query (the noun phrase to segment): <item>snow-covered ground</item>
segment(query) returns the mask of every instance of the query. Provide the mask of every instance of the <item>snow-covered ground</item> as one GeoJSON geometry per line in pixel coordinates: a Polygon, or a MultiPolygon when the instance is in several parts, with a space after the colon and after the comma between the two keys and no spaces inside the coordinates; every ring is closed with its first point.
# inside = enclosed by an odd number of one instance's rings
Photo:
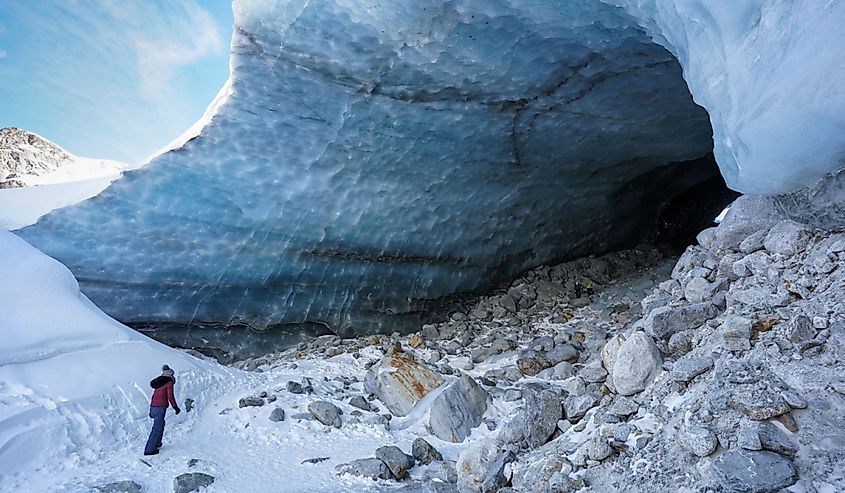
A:
{"type": "MultiPolygon", "coordinates": [[[[349,422],[353,408],[338,399],[339,377],[364,376],[365,362],[381,355],[364,349],[359,360],[346,353],[326,360],[307,360],[282,364],[263,372],[245,372],[208,362],[157,343],[109,318],[79,292],[75,279],[65,267],[7,231],[0,231],[0,254],[13,261],[0,264],[0,328],[4,342],[0,346],[0,491],[81,492],[112,481],[134,480],[148,492],[172,492],[173,477],[186,472],[207,472],[217,479],[206,491],[296,492],[387,491],[402,485],[334,474],[335,465],[371,455],[379,446],[396,444],[409,453],[413,439],[423,435],[449,459],[456,460],[460,446],[438,441],[424,430],[428,406],[436,393],[428,395],[407,418],[393,418],[390,432],[381,425],[349,422]],[[162,454],[143,458],[142,451],[152,421],[147,417],[150,389],[147,383],[165,362],[177,370],[177,400],[193,399],[195,409],[176,416],[169,410],[162,454]],[[316,399],[333,399],[345,411],[342,429],[329,428],[315,421],[290,418],[316,399]],[[275,403],[261,407],[238,408],[239,398],[263,391],[278,397],[275,403]],[[292,394],[283,389],[288,380],[301,381],[307,377],[313,382],[314,394],[292,394]],[[285,409],[289,417],[281,423],[268,420],[276,405],[285,409]],[[302,464],[303,459],[329,457],[319,464],[302,464]]],[[[514,411],[507,405],[487,412],[502,416],[514,411]]],[[[469,440],[484,438],[489,432],[482,425],[469,440]]]]}
{"type": "Polygon", "coordinates": [[[129,168],[129,165],[115,161],[84,158],[72,156],[70,160],[54,171],[43,175],[25,175],[17,178],[27,185],[21,188],[0,189],[0,228],[13,230],[35,223],[40,217],[55,209],[71,205],[97,195],[129,168]]]}

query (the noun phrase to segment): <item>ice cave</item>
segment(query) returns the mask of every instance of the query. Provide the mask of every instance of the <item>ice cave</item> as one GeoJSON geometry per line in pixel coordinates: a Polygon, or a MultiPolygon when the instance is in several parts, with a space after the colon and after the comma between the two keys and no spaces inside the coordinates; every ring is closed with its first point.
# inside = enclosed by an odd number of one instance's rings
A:
{"type": "Polygon", "coordinates": [[[103,175],[93,198],[51,212],[13,234],[0,230],[0,252],[12,259],[0,266],[0,412],[0,490],[117,491],[172,491],[187,474],[218,491],[255,487],[254,491],[458,492],[669,491],[835,492],[845,490],[845,309],[845,233],[845,107],[844,2],[811,0],[235,0],[229,77],[199,134],[140,168],[103,175]],[[173,364],[186,412],[170,426],[159,463],[137,462],[137,443],[148,428],[146,371],[160,360],[173,364]],[[712,220],[730,203],[718,227],[712,220]]]}

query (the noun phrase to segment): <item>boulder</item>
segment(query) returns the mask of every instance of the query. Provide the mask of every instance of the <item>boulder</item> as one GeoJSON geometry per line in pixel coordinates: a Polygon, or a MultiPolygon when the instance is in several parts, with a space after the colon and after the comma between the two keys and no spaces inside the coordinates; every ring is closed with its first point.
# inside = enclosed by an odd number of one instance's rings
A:
{"type": "Polygon", "coordinates": [[[648,333],[656,339],[669,339],[673,334],[684,330],[696,328],[719,314],[718,308],[710,303],[697,303],[683,306],[664,306],[653,309],[642,322],[648,333]]]}
{"type": "Polygon", "coordinates": [[[617,334],[608,340],[602,348],[600,353],[603,366],[608,372],[612,372],[616,357],[617,354],[621,346],[625,339],[623,335],[617,334]]]}
{"type": "Polygon", "coordinates": [[[412,455],[419,463],[424,465],[429,464],[435,461],[442,461],[443,459],[442,454],[438,451],[428,442],[422,438],[417,437],[412,444],[412,455]]]}
{"type": "Polygon", "coordinates": [[[409,456],[396,446],[384,446],[378,448],[375,453],[375,457],[383,462],[388,468],[396,479],[403,479],[406,475],[408,470],[414,466],[414,457],[409,456]]]}
{"type": "Polygon", "coordinates": [[[292,381],[288,381],[286,385],[286,390],[291,393],[298,394],[303,394],[304,392],[303,386],[300,383],[292,381]]]}
{"type": "Polygon", "coordinates": [[[524,421],[522,422],[525,427],[524,434],[524,443],[531,449],[536,448],[546,443],[555,431],[557,427],[557,422],[562,418],[562,408],[559,395],[551,390],[537,390],[528,388],[524,393],[524,406],[522,412],[524,421]]]}
{"type": "Polygon", "coordinates": [[[782,218],[771,198],[760,196],[744,195],[735,200],[728,213],[716,229],[714,245],[720,250],[736,250],[744,239],[759,230],[767,229],[782,218]]]}
{"type": "Polygon", "coordinates": [[[723,342],[723,346],[730,351],[741,351],[750,349],[750,339],[752,335],[752,320],[736,315],[730,315],[723,318],[721,326],[721,334],[723,342]]]}
{"type": "Polygon", "coordinates": [[[675,438],[679,445],[685,450],[699,457],[704,457],[714,452],[718,444],[718,440],[714,433],[707,429],[699,426],[683,426],[676,435],[675,438]]]}
{"type": "Polygon", "coordinates": [[[622,345],[617,355],[612,374],[613,383],[618,393],[625,396],[634,394],[643,390],[660,372],[662,368],[662,358],[658,349],[651,338],[643,332],[634,332],[622,345]]]}
{"type": "Polygon", "coordinates": [[[239,408],[250,407],[256,407],[262,406],[266,403],[262,398],[253,396],[248,397],[244,397],[239,400],[239,408]]]}
{"type": "Polygon", "coordinates": [[[188,473],[182,474],[176,477],[173,482],[174,488],[174,493],[186,493],[195,492],[214,483],[215,479],[213,476],[203,473],[188,473]]]}
{"type": "Polygon", "coordinates": [[[554,366],[564,361],[572,363],[578,361],[578,351],[570,344],[559,344],[545,354],[545,358],[549,363],[550,366],[554,366]]]}
{"type": "Polygon", "coordinates": [[[429,426],[433,434],[442,440],[455,443],[461,442],[471,434],[472,429],[480,425],[487,406],[488,393],[482,388],[468,375],[463,375],[454,381],[434,399],[430,411],[429,426]]]}
{"type": "Polygon", "coordinates": [[[432,480],[452,484],[453,490],[441,490],[444,491],[453,491],[457,493],[458,489],[454,485],[457,481],[456,461],[447,461],[439,460],[431,463],[422,471],[422,478],[424,482],[432,482],[432,480]]]}
{"type": "Polygon", "coordinates": [[[800,344],[814,339],[818,331],[815,327],[811,319],[805,315],[798,315],[789,321],[786,328],[788,340],[800,344]]]}
{"type": "Polygon", "coordinates": [[[101,493],[141,493],[142,489],[141,485],[131,480],[126,480],[124,481],[120,481],[108,483],[103,485],[100,485],[93,487],[101,493]]]}
{"type": "Polygon", "coordinates": [[[373,411],[372,405],[361,395],[357,395],[352,397],[349,401],[349,405],[367,411],[373,411]]]}
{"type": "Polygon", "coordinates": [[[715,477],[726,491],[756,493],[775,493],[795,483],[797,479],[797,471],[791,460],[775,453],[766,451],[751,451],[740,448],[734,448],[718,456],[712,463],[712,471],[715,477]]]}
{"type": "Polygon", "coordinates": [[[308,406],[308,411],[321,423],[327,426],[332,426],[336,428],[340,428],[342,423],[340,418],[341,412],[339,408],[330,402],[324,401],[313,401],[308,406]]]}
{"type": "Polygon", "coordinates": [[[457,483],[458,489],[461,493],[493,493],[498,491],[509,483],[509,479],[505,474],[505,466],[514,461],[515,457],[513,453],[496,440],[489,439],[468,447],[461,451],[457,463],[458,479],[457,483]]]}
{"type": "Polygon", "coordinates": [[[712,358],[708,357],[690,357],[678,359],[672,367],[671,378],[676,381],[681,382],[688,382],[697,376],[713,368],[714,362],[712,358]]]}
{"type": "Polygon", "coordinates": [[[806,248],[810,235],[810,230],[806,225],[790,220],[782,220],[777,223],[770,229],[763,242],[764,247],[769,252],[786,256],[791,256],[802,251],[806,248]]]}
{"type": "Polygon", "coordinates": [[[429,367],[415,360],[412,355],[395,349],[369,370],[364,380],[365,389],[376,396],[394,416],[406,416],[417,402],[430,391],[439,387],[443,382],[443,378],[429,367]]]}
{"type": "Polygon", "coordinates": [[[285,420],[285,410],[279,407],[276,407],[271,413],[269,417],[270,421],[276,422],[280,422],[285,420]]]}
{"type": "Polygon", "coordinates": [[[585,394],[581,395],[571,395],[566,398],[563,405],[566,419],[573,423],[575,423],[585,416],[587,412],[598,404],[598,400],[592,394],[585,394]]]}
{"type": "Polygon", "coordinates": [[[393,475],[387,465],[379,459],[375,458],[364,458],[354,460],[348,463],[336,465],[337,474],[349,474],[355,476],[370,478],[374,480],[381,479],[392,479],[393,475]]]}

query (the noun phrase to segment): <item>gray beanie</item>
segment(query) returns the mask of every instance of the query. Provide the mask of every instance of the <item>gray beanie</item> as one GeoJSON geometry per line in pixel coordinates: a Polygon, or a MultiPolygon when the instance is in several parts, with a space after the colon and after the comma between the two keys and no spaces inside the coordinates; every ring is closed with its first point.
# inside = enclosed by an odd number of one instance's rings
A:
{"type": "Polygon", "coordinates": [[[162,367],[162,374],[163,376],[172,377],[174,376],[174,371],[166,364],[165,363],[162,367]]]}

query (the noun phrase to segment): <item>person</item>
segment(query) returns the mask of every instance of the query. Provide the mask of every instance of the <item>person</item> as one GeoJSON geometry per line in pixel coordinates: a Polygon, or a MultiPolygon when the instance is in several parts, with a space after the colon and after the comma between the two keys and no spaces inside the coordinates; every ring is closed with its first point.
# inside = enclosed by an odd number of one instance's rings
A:
{"type": "Polygon", "coordinates": [[[574,284],[575,297],[577,298],[581,298],[582,290],[582,286],[579,280],[576,280],[574,284]]]}
{"type": "Polygon", "coordinates": [[[594,288],[592,282],[589,282],[586,287],[586,293],[588,297],[592,297],[594,294],[594,288]]]}
{"type": "Polygon", "coordinates": [[[153,425],[144,451],[144,455],[153,455],[158,454],[161,446],[165,425],[165,415],[169,404],[174,410],[177,415],[181,412],[177,404],[174,393],[175,378],[173,370],[166,364],[162,366],[162,374],[151,381],[150,385],[154,390],[151,400],[149,417],[153,419],[153,425]]]}

